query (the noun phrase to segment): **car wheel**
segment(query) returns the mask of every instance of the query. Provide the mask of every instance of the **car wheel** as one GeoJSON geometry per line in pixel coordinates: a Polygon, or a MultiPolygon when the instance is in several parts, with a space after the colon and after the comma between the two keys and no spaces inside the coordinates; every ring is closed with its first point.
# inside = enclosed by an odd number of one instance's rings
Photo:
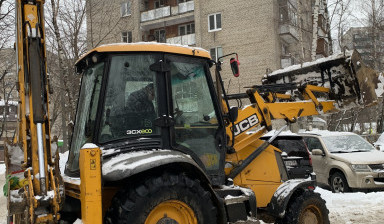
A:
{"type": "Polygon", "coordinates": [[[277,223],[290,224],[330,224],[328,213],[329,215],[329,211],[326,206],[325,201],[321,198],[319,193],[316,193],[312,191],[305,191],[304,193],[298,196],[292,200],[289,204],[285,215],[283,219],[277,220],[276,224],[277,223]]]}
{"type": "Polygon", "coordinates": [[[341,193],[350,192],[350,188],[346,179],[344,175],[345,174],[339,173],[341,172],[336,172],[331,176],[330,183],[332,191],[332,192],[337,193],[341,193]]]}
{"type": "Polygon", "coordinates": [[[216,223],[217,210],[213,204],[210,193],[203,188],[198,180],[189,178],[184,174],[175,174],[163,173],[161,176],[148,178],[147,180],[137,182],[134,186],[117,193],[113,200],[110,208],[106,215],[104,223],[111,224],[161,224],[165,223],[176,224],[174,223],[183,224],[216,223]]]}

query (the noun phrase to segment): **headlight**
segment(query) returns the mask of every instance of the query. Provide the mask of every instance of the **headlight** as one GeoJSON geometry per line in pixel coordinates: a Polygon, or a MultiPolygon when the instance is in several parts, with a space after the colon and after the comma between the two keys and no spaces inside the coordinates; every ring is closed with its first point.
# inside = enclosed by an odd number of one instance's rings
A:
{"type": "Polygon", "coordinates": [[[371,170],[369,166],[365,164],[352,164],[351,166],[353,170],[353,171],[358,172],[371,172],[371,170]]]}

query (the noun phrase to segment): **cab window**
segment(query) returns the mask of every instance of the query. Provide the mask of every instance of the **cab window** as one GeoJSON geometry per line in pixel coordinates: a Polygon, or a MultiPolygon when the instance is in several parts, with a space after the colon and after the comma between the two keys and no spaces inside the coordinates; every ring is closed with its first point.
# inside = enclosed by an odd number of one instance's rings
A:
{"type": "Polygon", "coordinates": [[[154,121],[158,116],[157,97],[156,72],[150,70],[149,66],[155,62],[155,56],[151,54],[130,54],[128,55],[116,55],[111,58],[111,64],[108,76],[105,99],[102,115],[101,128],[100,127],[99,142],[104,143],[110,141],[129,137],[146,136],[155,134],[159,134],[159,130],[154,125],[154,121]]]}

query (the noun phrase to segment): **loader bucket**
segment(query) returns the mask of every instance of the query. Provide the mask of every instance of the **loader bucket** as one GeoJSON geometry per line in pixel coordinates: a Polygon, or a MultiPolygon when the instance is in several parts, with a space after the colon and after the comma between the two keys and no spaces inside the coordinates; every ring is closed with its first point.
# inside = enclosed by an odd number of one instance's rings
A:
{"type": "Polygon", "coordinates": [[[346,109],[358,106],[369,106],[377,103],[378,97],[375,91],[382,85],[379,80],[379,76],[377,72],[363,63],[358,51],[346,51],[346,52],[331,56],[326,58],[322,58],[315,61],[292,66],[278,70],[266,75],[262,80],[263,84],[273,84],[296,83],[300,86],[304,86],[308,84],[330,88],[330,92],[328,94],[327,100],[335,100],[340,110],[341,109],[346,109]]]}

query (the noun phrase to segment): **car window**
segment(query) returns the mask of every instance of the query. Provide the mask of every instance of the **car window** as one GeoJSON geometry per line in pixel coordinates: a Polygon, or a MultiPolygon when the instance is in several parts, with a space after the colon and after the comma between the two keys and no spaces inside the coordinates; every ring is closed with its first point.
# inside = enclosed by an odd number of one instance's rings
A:
{"type": "Polygon", "coordinates": [[[335,136],[326,136],[322,137],[323,140],[329,152],[334,153],[343,152],[365,152],[375,150],[375,148],[368,142],[363,138],[357,135],[337,135],[335,136]]]}
{"type": "Polygon", "coordinates": [[[273,142],[272,144],[276,147],[287,153],[288,156],[294,156],[308,158],[309,156],[304,142],[300,139],[278,139],[274,141],[273,142]]]}
{"type": "Polygon", "coordinates": [[[324,150],[322,145],[319,139],[315,137],[303,137],[304,141],[305,142],[307,146],[309,151],[312,152],[313,149],[317,149],[324,150]]]}

